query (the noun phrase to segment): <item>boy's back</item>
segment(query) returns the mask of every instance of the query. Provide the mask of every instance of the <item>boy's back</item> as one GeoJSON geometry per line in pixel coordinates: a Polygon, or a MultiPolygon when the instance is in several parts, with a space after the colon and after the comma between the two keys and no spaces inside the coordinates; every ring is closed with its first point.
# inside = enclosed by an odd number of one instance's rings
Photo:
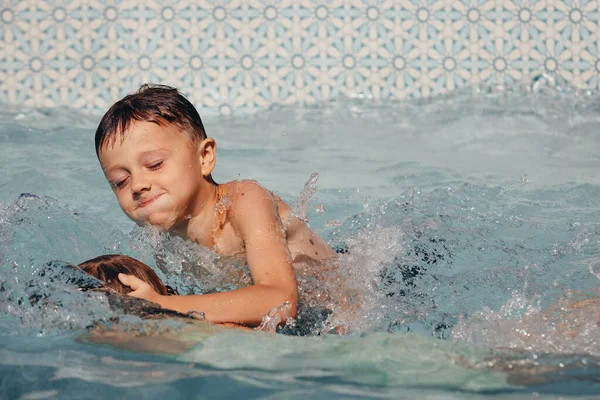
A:
{"type": "Polygon", "coordinates": [[[317,235],[303,222],[296,217],[290,218],[291,207],[278,196],[268,191],[254,181],[232,181],[218,186],[217,213],[221,214],[222,223],[215,232],[215,251],[222,256],[237,256],[245,254],[244,244],[235,228],[227,217],[228,212],[241,212],[233,206],[239,202],[239,198],[245,195],[248,190],[264,191],[266,196],[271,197],[284,230],[287,244],[293,262],[299,262],[329,260],[335,258],[335,254],[329,245],[317,235]]]}

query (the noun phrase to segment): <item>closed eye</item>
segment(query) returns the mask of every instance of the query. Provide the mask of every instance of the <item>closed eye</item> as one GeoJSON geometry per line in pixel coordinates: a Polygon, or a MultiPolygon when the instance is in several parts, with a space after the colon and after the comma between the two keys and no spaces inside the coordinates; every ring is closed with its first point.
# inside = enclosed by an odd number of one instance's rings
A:
{"type": "Polygon", "coordinates": [[[151,170],[156,170],[162,167],[164,161],[160,160],[162,161],[155,162],[148,165],[147,168],[151,170]]]}
{"type": "Polygon", "coordinates": [[[126,179],[122,179],[116,182],[113,182],[112,185],[115,189],[119,189],[123,187],[126,183],[128,179],[129,178],[124,178],[126,179]]]}

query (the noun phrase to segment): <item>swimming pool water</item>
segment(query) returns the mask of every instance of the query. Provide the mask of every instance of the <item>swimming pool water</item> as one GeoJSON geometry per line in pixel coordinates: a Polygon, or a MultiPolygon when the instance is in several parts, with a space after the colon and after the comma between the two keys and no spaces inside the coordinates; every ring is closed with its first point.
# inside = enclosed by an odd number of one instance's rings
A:
{"type": "Polygon", "coordinates": [[[291,336],[234,332],[205,338],[200,345],[177,357],[131,352],[77,341],[84,327],[115,314],[101,295],[82,294],[66,284],[42,279],[35,274],[50,259],[76,263],[106,252],[126,252],[154,265],[152,252],[161,251],[167,270],[179,272],[187,260],[204,265],[201,276],[159,274],[169,282],[193,290],[219,285],[216,257],[209,252],[138,229],[124,217],[101,172],[94,153],[93,134],[99,117],[82,115],[69,110],[30,110],[7,105],[0,113],[0,203],[0,348],[1,398],[93,398],[113,396],[160,398],[257,397],[295,397],[498,398],[592,396],[600,392],[600,331],[590,310],[560,311],[553,321],[540,312],[557,301],[568,303],[573,290],[593,292],[600,282],[600,168],[599,143],[600,102],[596,95],[550,87],[516,88],[508,91],[470,90],[435,99],[406,102],[380,102],[368,99],[343,99],[329,104],[275,108],[258,114],[227,119],[206,117],[206,131],[218,141],[218,159],[214,180],[255,179],[295,204],[311,174],[318,172],[318,190],[308,203],[308,223],[339,250],[345,279],[364,295],[358,314],[333,316],[351,328],[350,336],[291,336]],[[25,299],[34,292],[48,297],[45,307],[31,306],[25,299]],[[566,333],[559,322],[566,321],[574,333],[566,333]]]}

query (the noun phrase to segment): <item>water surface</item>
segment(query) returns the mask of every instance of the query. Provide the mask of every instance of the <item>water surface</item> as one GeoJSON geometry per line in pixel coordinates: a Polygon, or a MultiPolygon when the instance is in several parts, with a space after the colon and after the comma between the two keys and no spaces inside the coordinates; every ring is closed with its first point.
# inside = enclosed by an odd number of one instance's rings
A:
{"type": "Polygon", "coordinates": [[[600,391],[600,331],[592,313],[599,307],[570,311],[557,308],[551,318],[542,312],[553,304],[565,305],[594,295],[600,276],[600,212],[599,99],[594,95],[542,86],[541,91],[517,88],[504,92],[470,90],[427,101],[381,102],[365,99],[345,99],[317,106],[276,108],[251,116],[205,119],[206,130],[219,144],[215,181],[254,178],[292,204],[298,200],[310,175],[318,172],[318,190],[306,205],[309,224],[336,248],[346,251],[339,257],[346,281],[365,295],[356,314],[331,316],[352,328],[350,336],[294,336],[237,332],[195,337],[199,345],[179,356],[132,352],[78,341],[86,327],[119,316],[102,295],[79,292],[66,282],[38,275],[46,262],[54,259],[76,263],[103,253],[125,252],[154,266],[157,251],[164,261],[160,276],[183,289],[199,291],[218,286],[220,260],[208,250],[138,229],[123,215],[100,170],[94,151],[93,136],[98,119],[68,110],[31,110],[7,106],[0,114],[0,258],[1,397],[22,398],[171,397],[301,397],[486,398],[558,397],[568,395],[591,397],[600,391]],[[31,305],[31,293],[44,295],[45,303],[31,305]],[[202,266],[190,274],[189,264],[202,266]]]}

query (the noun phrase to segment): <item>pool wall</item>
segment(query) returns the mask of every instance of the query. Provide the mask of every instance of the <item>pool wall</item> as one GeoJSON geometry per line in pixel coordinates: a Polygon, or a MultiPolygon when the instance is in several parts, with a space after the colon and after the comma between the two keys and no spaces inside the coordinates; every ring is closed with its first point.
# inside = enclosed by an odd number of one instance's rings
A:
{"type": "Polygon", "coordinates": [[[532,80],[544,73],[582,89],[598,89],[600,69],[599,1],[422,0],[385,1],[317,0],[208,0],[200,1],[0,0],[0,102],[40,107],[66,106],[98,112],[106,110],[113,102],[145,82],[162,83],[176,86],[189,96],[202,113],[226,114],[255,111],[276,104],[320,102],[341,96],[364,96],[378,98],[426,97],[448,92],[460,87],[483,84],[504,87],[532,80]]]}

